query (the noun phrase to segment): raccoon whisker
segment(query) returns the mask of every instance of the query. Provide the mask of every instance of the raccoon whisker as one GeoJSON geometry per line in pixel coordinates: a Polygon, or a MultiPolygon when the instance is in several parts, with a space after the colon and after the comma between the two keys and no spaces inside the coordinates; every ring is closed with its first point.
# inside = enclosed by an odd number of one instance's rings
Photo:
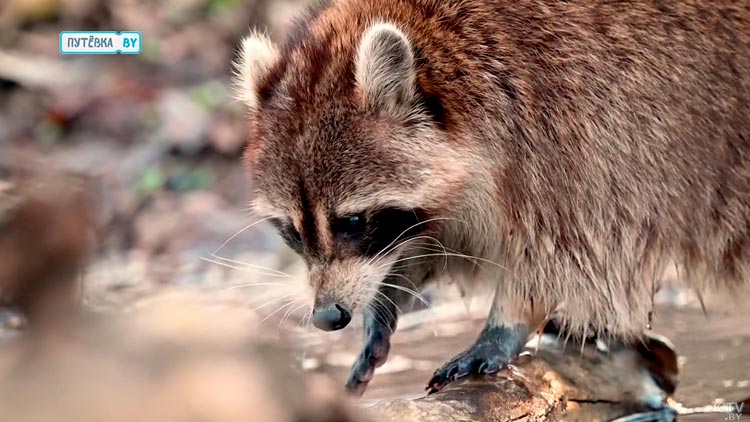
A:
{"type": "Polygon", "coordinates": [[[414,237],[410,237],[404,239],[398,243],[391,246],[380,251],[374,256],[369,260],[367,261],[367,265],[374,265],[382,261],[386,257],[393,251],[411,242],[416,240],[420,240],[421,236],[414,237]]]}
{"type": "MultiPolygon", "coordinates": [[[[378,293],[389,301],[394,307],[396,311],[396,316],[400,314],[403,314],[403,310],[391,299],[389,297],[379,290],[378,289],[378,293]]],[[[392,310],[387,309],[389,313],[389,314],[393,314],[392,310]]]]}
{"type": "Polygon", "coordinates": [[[386,267],[395,263],[402,262],[425,257],[442,256],[455,257],[468,259],[472,260],[476,260],[492,264],[503,270],[510,272],[510,269],[500,264],[490,260],[478,257],[457,253],[449,252],[445,254],[439,253],[418,255],[413,257],[407,257],[399,259],[391,263],[380,266],[374,269],[378,269],[386,267]]]}
{"type": "MultiPolygon", "coordinates": [[[[475,262],[481,258],[468,255],[461,254],[455,251],[449,249],[450,253],[455,255],[451,256],[472,260],[474,263],[474,265],[478,266],[481,270],[486,272],[488,270],[480,264],[475,262]]],[[[437,252],[442,252],[436,249],[424,248],[424,250],[428,251],[437,252]]],[[[450,255],[445,256],[446,265],[444,265],[443,272],[447,267],[447,260],[450,255]]]]}
{"type": "Polygon", "coordinates": [[[421,297],[420,289],[410,278],[402,274],[396,273],[389,273],[388,276],[394,276],[399,277],[405,280],[413,287],[413,291],[418,293],[421,297]]]}
{"type": "Polygon", "coordinates": [[[414,288],[412,289],[416,292],[420,292],[420,288],[408,277],[403,274],[398,272],[404,268],[408,268],[408,264],[406,267],[400,268],[394,268],[392,271],[388,272],[384,278],[385,279],[392,276],[399,277],[404,279],[414,288]]]}
{"type": "MultiPolygon", "coordinates": [[[[384,315],[382,313],[380,309],[376,308],[368,308],[367,313],[368,311],[368,314],[375,318],[380,324],[385,324],[386,319],[384,315]]],[[[378,303],[383,303],[378,300],[379,299],[372,298],[378,303]]]]}
{"type": "MultiPolygon", "coordinates": [[[[378,259],[369,261],[369,264],[375,265],[382,261],[390,252],[398,248],[403,247],[407,245],[412,246],[416,246],[426,244],[423,242],[417,243],[416,245],[410,244],[417,240],[429,240],[435,242],[442,250],[447,252],[447,250],[441,242],[437,239],[431,236],[424,235],[420,235],[406,239],[393,246],[388,253],[381,255],[378,259]]],[[[447,258],[445,264],[447,267],[447,258]]]]}
{"type": "MultiPolygon", "coordinates": [[[[406,233],[411,229],[422,223],[417,223],[417,224],[405,230],[401,233],[392,241],[385,247],[380,251],[375,254],[367,263],[369,265],[379,261],[379,259],[386,255],[397,248],[401,244],[396,244],[402,236],[406,233]]],[[[407,241],[413,238],[407,238],[406,242],[407,241]]]]}
{"type": "MultiPolygon", "coordinates": [[[[378,322],[379,323],[383,325],[387,325],[387,319],[380,309],[371,307],[367,307],[365,312],[377,320],[378,322]]],[[[373,298],[375,300],[382,305],[382,303],[380,300],[373,298]]]]}
{"type": "Polygon", "coordinates": [[[229,238],[223,243],[214,251],[212,255],[218,254],[218,252],[224,248],[224,247],[241,234],[253,227],[261,223],[271,219],[273,217],[267,217],[250,224],[241,229],[236,233],[229,238]]]}
{"type": "MultiPolygon", "coordinates": [[[[388,321],[392,318],[388,318],[386,314],[387,313],[382,310],[379,310],[377,311],[380,316],[379,320],[381,324],[381,325],[386,326],[388,325],[388,321]]],[[[392,313],[389,310],[388,314],[392,313]]]]}
{"type": "MultiPolygon", "coordinates": [[[[448,252],[449,250],[441,246],[441,248],[435,248],[434,243],[422,242],[416,243],[410,243],[404,246],[404,251],[413,250],[418,251],[441,252],[448,252]]],[[[444,264],[443,272],[447,267],[448,261],[446,257],[444,264]]]]}
{"type": "MultiPolygon", "coordinates": [[[[419,300],[427,306],[430,306],[429,302],[423,297],[420,293],[406,287],[401,286],[394,284],[383,282],[382,281],[377,284],[388,287],[403,291],[413,296],[419,300]]],[[[405,278],[410,281],[407,277],[399,274],[392,274],[392,275],[401,277],[405,278]]]]}
{"type": "MultiPolygon", "coordinates": [[[[436,238],[431,236],[427,236],[428,240],[433,240],[437,245],[443,253],[447,253],[448,249],[436,238]]],[[[443,273],[447,268],[448,264],[448,259],[447,254],[444,258],[443,271],[442,269],[443,273]]],[[[425,248],[425,249],[434,251],[434,249],[430,248],[425,248]]]]}
{"type": "Polygon", "coordinates": [[[443,247],[441,247],[438,249],[434,242],[406,242],[401,246],[405,250],[409,250],[428,249],[435,248],[435,250],[444,250],[447,252],[451,250],[443,247]]]}
{"type": "Polygon", "coordinates": [[[448,220],[451,218],[439,217],[429,219],[415,224],[406,229],[401,233],[391,242],[384,248],[368,261],[368,265],[371,264],[381,255],[387,254],[390,250],[395,249],[390,247],[395,244],[400,238],[410,230],[419,226],[425,224],[436,221],[443,220],[448,220]]]}
{"type": "Polygon", "coordinates": [[[309,321],[312,317],[312,308],[310,308],[310,310],[305,312],[299,320],[296,326],[297,328],[301,328],[305,329],[309,328],[309,321]]]}
{"type": "Polygon", "coordinates": [[[378,315],[376,310],[368,308],[362,313],[365,315],[375,319],[379,324],[384,324],[384,322],[382,318],[378,315]]]}
{"type": "Polygon", "coordinates": [[[289,308],[285,313],[278,325],[279,329],[287,319],[288,318],[297,311],[308,305],[304,301],[304,299],[299,299],[294,302],[296,302],[303,301],[304,302],[300,305],[293,308],[289,308]]]}
{"type": "Polygon", "coordinates": [[[274,217],[265,217],[267,218],[262,218],[254,223],[249,224],[241,229],[236,233],[234,234],[217,248],[216,249],[213,254],[217,254],[221,250],[240,235],[261,223],[269,220],[274,217]]]}
{"type": "Polygon", "coordinates": [[[279,287],[289,287],[289,285],[284,283],[277,283],[263,282],[258,283],[247,283],[229,286],[221,289],[225,291],[249,287],[272,286],[279,287]]]}
{"type": "Polygon", "coordinates": [[[279,307],[274,311],[265,317],[260,321],[255,325],[260,325],[274,315],[285,309],[290,307],[297,303],[302,299],[298,299],[296,300],[291,300],[287,303],[279,307]]]}
{"type": "Polygon", "coordinates": [[[390,263],[386,263],[373,269],[376,270],[388,267],[394,264],[406,262],[423,258],[443,256],[449,256],[449,253],[430,253],[428,254],[422,254],[408,257],[400,258],[390,263]]]}
{"type": "Polygon", "coordinates": [[[440,247],[444,248],[441,242],[437,239],[431,236],[425,235],[421,235],[417,236],[411,237],[405,239],[398,243],[393,245],[389,248],[387,248],[382,251],[377,255],[370,260],[370,264],[376,264],[386,257],[389,253],[397,249],[417,240],[429,240],[437,243],[440,247]]]}
{"type": "MultiPolygon", "coordinates": [[[[375,291],[375,293],[380,295],[390,302],[396,309],[399,314],[403,313],[399,306],[390,298],[384,293],[377,288],[373,290],[375,291]]],[[[376,301],[388,311],[390,315],[394,317],[397,315],[393,315],[393,314],[383,301],[382,301],[376,296],[375,295],[372,299],[376,301]]]]}
{"type": "Polygon", "coordinates": [[[304,329],[308,329],[312,319],[312,308],[301,318],[299,322],[298,327],[302,327],[304,324],[304,329]]]}
{"type": "MultiPolygon", "coordinates": [[[[444,262],[442,271],[445,272],[447,268],[448,264],[448,257],[446,254],[448,253],[449,249],[444,246],[439,240],[431,236],[427,236],[428,239],[434,241],[440,249],[432,248],[430,247],[420,247],[424,250],[434,252],[441,252],[445,255],[444,258],[444,262]]],[[[428,244],[428,246],[433,246],[429,244],[428,244]]],[[[451,250],[450,250],[452,252],[456,252],[451,250]]]]}
{"type": "Polygon", "coordinates": [[[249,272],[254,274],[271,277],[289,278],[292,276],[288,275],[271,273],[260,271],[253,271],[253,267],[243,267],[236,265],[234,265],[209,258],[201,257],[200,259],[204,261],[225,267],[239,271],[249,272]]]}
{"type": "Polygon", "coordinates": [[[212,253],[211,256],[215,259],[233,264],[254,268],[260,269],[266,271],[277,274],[280,276],[291,277],[291,275],[287,273],[267,267],[261,266],[256,264],[252,264],[223,257],[212,253]]]}
{"type": "Polygon", "coordinates": [[[294,295],[292,292],[281,297],[272,299],[264,303],[263,304],[251,309],[252,312],[256,312],[272,304],[274,304],[284,300],[292,300],[287,298],[294,295]]]}

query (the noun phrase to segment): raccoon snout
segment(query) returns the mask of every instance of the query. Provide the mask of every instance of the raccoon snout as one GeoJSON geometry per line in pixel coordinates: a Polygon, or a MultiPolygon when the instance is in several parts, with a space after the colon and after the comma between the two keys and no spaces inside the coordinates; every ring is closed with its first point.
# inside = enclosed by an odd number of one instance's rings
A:
{"type": "Polygon", "coordinates": [[[321,306],[316,306],[313,311],[313,325],[318,328],[325,331],[335,331],[343,328],[347,326],[351,320],[351,312],[343,306],[335,302],[330,302],[321,306]]]}

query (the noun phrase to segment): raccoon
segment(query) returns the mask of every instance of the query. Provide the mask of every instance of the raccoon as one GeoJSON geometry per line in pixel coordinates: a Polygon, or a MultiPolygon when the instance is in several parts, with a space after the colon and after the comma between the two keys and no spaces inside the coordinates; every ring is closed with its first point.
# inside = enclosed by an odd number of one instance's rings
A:
{"type": "Polygon", "coordinates": [[[529,338],[553,315],[568,334],[597,334],[635,345],[648,329],[653,295],[668,263],[679,265],[683,279],[697,292],[723,291],[740,297],[748,291],[750,275],[750,3],[725,0],[544,1],[540,0],[333,0],[313,8],[280,47],[257,32],[243,40],[237,66],[237,93],[248,108],[250,137],[244,159],[254,184],[254,210],[272,221],[285,241],[305,259],[315,296],[313,325],[326,331],[344,328],[358,311],[365,315],[365,345],[353,368],[346,388],[361,395],[379,365],[385,362],[401,306],[430,282],[449,278],[469,287],[487,283],[496,290],[493,308],[477,342],[437,371],[427,387],[433,391],[469,373],[493,373],[516,358],[529,338]]]}

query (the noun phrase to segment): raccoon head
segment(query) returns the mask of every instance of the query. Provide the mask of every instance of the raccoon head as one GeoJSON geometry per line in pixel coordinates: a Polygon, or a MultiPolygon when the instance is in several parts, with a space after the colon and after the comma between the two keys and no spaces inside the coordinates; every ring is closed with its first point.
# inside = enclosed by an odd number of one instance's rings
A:
{"type": "Polygon", "coordinates": [[[332,27],[314,28],[279,49],[264,35],[255,34],[244,40],[237,66],[239,97],[249,109],[250,141],[244,158],[254,185],[253,208],[260,216],[269,217],[288,245],[301,255],[307,265],[310,283],[315,292],[314,325],[331,331],[346,326],[354,312],[365,310],[377,297],[379,288],[388,283],[415,289],[429,271],[430,260],[417,255],[437,255],[443,220],[469,179],[469,170],[454,142],[426,108],[418,79],[418,65],[411,41],[405,33],[392,24],[382,23],[354,30],[358,35],[334,31],[332,27]]]}

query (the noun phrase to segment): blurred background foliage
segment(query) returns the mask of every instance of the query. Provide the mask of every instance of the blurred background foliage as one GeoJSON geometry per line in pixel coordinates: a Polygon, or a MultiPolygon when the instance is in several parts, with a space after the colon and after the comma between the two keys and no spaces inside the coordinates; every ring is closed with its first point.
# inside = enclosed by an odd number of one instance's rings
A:
{"type": "MultiPolygon", "coordinates": [[[[94,179],[100,186],[98,209],[105,235],[101,242],[102,256],[119,257],[131,267],[139,262],[144,271],[153,272],[140,278],[175,281],[200,280],[213,268],[198,260],[253,220],[246,212],[249,188],[240,160],[246,137],[243,106],[231,97],[231,66],[239,39],[252,28],[261,28],[281,40],[293,16],[305,3],[300,0],[6,0],[0,3],[0,162],[6,167],[22,162],[31,167],[84,174],[94,179]],[[140,30],[144,43],[141,55],[85,56],[64,56],[59,53],[59,32],[79,30],[140,30]]],[[[276,237],[262,227],[225,245],[223,254],[265,254],[262,260],[274,268],[282,265],[273,253],[281,249],[276,237]]]]}

